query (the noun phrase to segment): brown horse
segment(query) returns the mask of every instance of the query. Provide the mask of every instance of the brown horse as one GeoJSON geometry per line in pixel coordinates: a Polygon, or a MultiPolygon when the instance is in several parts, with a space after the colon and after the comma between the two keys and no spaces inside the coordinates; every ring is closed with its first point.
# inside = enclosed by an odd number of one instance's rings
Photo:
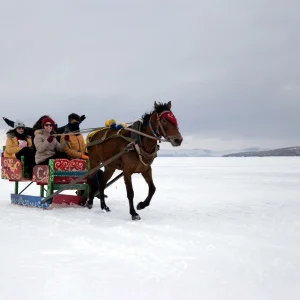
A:
{"type": "Polygon", "coordinates": [[[141,173],[147,183],[149,188],[148,195],[143,202],[138,203],[137,207],[138,211],[148,206],[155,192],[156,188],[153,182],[151,165],[156,155],[158,148],[157,142],[163,137],[174,146],[180,146],[183,139],[179,131],[177,121],[171,110],[171,102],[163,104],[154,102],[154,109],[151,113],[143,115],[141,120],[131,126],[128,130],[124,129],[119,130],[111,128],[104,128],[93,135],[90,140],[87,146],[91,169],[111,158],[126,148],[128,144],[133,145],[130,151],[126,152],[110,163],[106,165],[103,175],[99,179],[99,191],[97,186],[93,182],[92,176],[88,178],[89,190],[89,198],[87,202],[87,207],[92,209],[94,195],[99,192],[102,210],[110,211],[105,202],[104,188],[107,183],[114,173],[116,169],[123,170],[124,177],[132,220],[139,220],[140,217],[135,210],[133,202],[134,194],[132,183],[132,174],[137,173],[141,173]]]}

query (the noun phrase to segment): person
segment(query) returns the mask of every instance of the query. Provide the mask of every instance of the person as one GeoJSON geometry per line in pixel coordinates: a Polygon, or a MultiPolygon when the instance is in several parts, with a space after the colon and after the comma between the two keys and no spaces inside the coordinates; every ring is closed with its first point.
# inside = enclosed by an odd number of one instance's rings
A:
{"type": "Polygon", "coordinates": [[[4,157],[14,157],[20,160],[23,155],[24,157],[24,178],[32,178],[32,174],[33,168],[35,164],[35,160],[34,153],[32,145],[32,140],[25,129],[26,127],[23,121],[19,121],[14,122],[14,129],[7,132],[6,147],[4,153],[4,157]]]}
{"type": "MultiPolygon", "coordinates": [[[[70,138],[67,144],[64,149],[65,153],[67,154],[69,159],[83,159],[88,160],[88,157],[85,152],[86,146],[85,141],[83,136],[80,132],[80,118],[78,114],[74,113],[73,113],[68,116],[68,123],[66,127],[65,128],[65,134],[70,133],[76,133],[70,135],[70,138]],[[74,132],[79,132],[77,133],[74,132]]],[[[99,181],[103,175],[103,171],[100,169],[92,176],[93,180],[94,190],[97,191],[99,190],[99,181]]],[[[82,191],[78,189],[77,194],[78,195],[82,195],[82,191]]],[[[99,198],[99,195],[95,196],[99,198]]]]}
{"type": "Polygon", "coordinates": [[[50,159],[59,158],[65,158],[66,156],[64,152],[64,148],[69,140],[69,135],[64,135],[64,140],[60,144],[57,139],[52,135],[56,133],[54,129],[55,123],[51,118],[47,117],[42,120],[41,125],[42,129],[35,131],[34,144],[36,148],[35,160],[36,164],[48,164],[50,159]]]}
{"type": "MultiPolygon", "coordinates": [[[[34,127],[27,127],[25,128],[28,135],[30,135],[32,138],[33,140],[34,136],[34,132],[39,129],[42,129],[41,123],[44,118],[50,118],[50,116],[48,115],[43,115],[37,120],[33,126],[34,127]]],[[[56,132],[62,134],[65,130],[67,126],[68,125],[65,125],[61,127],[57,127],[57,124],[55,124],[54,128],[56,132]]],[[[6,124],[14,128],[14,124],[15,122],[5,117],[2,117],[6,124]]],[[[79,123],[80,123],[86,119],[86,117],[85,115],[81,115],[79,119],[79,123]]]]}
{"type": "Polygon", "coordinates": [[[73,113],[68,116],[68,123],[65,128],[64,134],[76,132],[78,131],[78,133],[70,135],[70,138],[64,149],[65,153],[67,154],[69,159],[88,159],[88,157],[85,153],[85,147],[86,149],[85,141],[83,135],[79,132],[80,130],[80,119],[79,115],[73,113]]]}

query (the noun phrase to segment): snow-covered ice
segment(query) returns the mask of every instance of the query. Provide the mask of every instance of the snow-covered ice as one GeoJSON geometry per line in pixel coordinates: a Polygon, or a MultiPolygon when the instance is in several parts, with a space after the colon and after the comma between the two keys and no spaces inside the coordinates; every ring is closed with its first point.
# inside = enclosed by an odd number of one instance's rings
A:
{"type": "MultiPolygon", "coordinates": [[[[217,300],[267,300],[300,299],[300,158],[157,158],[153,166],[154,179],[157,189],[150,206],[140,212],[141,221],[131,221],[124,183],[121,179],[107,190],[107,204],[111,209],[111,213],[102,213],[97,200],[92,210],[73,207],[49,210],[43,210],[10,205],[10,194],[13,190],[13,184],[1,179],[0,214],[0,300],[87,300],[100,299],[185,300],[194,299],[217,300]]],[[[135,205],[146,197],[147,187],[141,175],[133,175],[135,205]]],[[[38,187],[30,187],[30,193],[38,193],[38,187]]]]}

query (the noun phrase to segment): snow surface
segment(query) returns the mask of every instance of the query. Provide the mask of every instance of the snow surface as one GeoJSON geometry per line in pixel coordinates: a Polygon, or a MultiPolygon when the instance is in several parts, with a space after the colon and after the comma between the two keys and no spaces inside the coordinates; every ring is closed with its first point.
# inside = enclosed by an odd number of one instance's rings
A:
{"type": "MultiPolygon", "coordinates": [[[[150,207],[140,212],[141,221],[131,222],[123,179],[119,181],[107,190],[110,213],[102,213],[98,201],[92,210],[75,207],[47,210],[10,205],[10,193],[13,189],[13,183],[1,180],[0,213],[0,300],[86,300],[101,299],[186,300],[190,299],[225,300],[265,300],[300,299],[300,157],[284,158],[157,158],[152,167],[157,190],[150,207]]],[[[134,175],[135,204],[146,197],[147,187],[141,175],[134,175]]],[[[38,186],[29,189],[38,195],[38,186]]]]}

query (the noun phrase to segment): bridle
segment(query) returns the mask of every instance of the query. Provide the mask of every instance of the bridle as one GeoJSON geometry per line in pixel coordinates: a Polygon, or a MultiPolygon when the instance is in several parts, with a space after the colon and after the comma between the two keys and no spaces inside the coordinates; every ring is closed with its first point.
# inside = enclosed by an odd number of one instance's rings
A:
{"type": "Polygon", "coordinates": [[[151,121],[153,114],[151,116],[148,123],[149,128],[152,134],[160,141],[161,141],[161,137],[163,137],[168,141],[170,141],[172,139],[179,137],[178,135],[171,136],[167,136],[167,135],[161,123],[161,119],[165,114],[169,114],[169,116],[173,116],[174,120],[172,123],[177,125],[177,122],[173,114],[168,110],[166,110],[160,113],[156,112],[157,116],[156,117],[156,121],[157,125],[155,131],[152,126],[151,121]]]}

